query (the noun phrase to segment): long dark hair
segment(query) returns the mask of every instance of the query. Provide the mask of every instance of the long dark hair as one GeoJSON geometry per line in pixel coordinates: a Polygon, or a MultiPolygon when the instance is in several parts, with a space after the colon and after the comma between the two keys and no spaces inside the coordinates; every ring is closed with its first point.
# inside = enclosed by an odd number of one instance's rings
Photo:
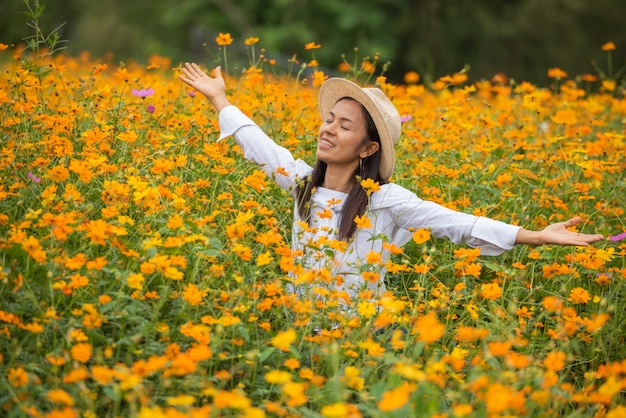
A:
{"type": "MultiPolygon", "coordinates": [[[[343,205],[341,219],[339,224],[338,239],[344,241],[348,241],[353,237],[356,227],[354,220],[356,216],[363,216],[368,204],[367,194],[357,179],[372,179],[380,184],[388,182],[381,178],[379,171],[381,156],[381,146],[377,151],[372,155],[363,159],[353,174],[354,182],[343,205]]],[[[311,199],[314,188],[322,186],[324,180],[327,166],[325,162],[318,160],[311,174],[302,180],[296,187],[297,205],[300,218],[310,223],[311,215],[311,199]]],[[[366,136],[362,142],[372,141],[380,143],[379,133],[368,111],[361,105],[362,114],[366,123],[366,136]]],[[[348,100],[357,101],[348,96],[338,100],[348,100]]]]}

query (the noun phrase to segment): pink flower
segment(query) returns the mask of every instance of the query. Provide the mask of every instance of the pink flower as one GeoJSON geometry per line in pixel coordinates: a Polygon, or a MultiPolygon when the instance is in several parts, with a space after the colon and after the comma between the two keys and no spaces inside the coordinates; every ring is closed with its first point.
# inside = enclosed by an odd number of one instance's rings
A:
{"type": "Polygon", "coordinates": [[[40,183],[42,179],[36,176],[30,171],[27,173],[27,177],[33,181],[33,182],[40,183]]]}
{"type": "Polygon", "coordinates": [[[155,111],[155,106],[151,104],[147,106],[147,112],[152,113],[156,112],[155,111]]]}
{"type": "Polygon", "coordinates": [[[406,116],[401,116],[401,123],[403,123],[407,122],[412,119],[412,116],[410,115],[404,115],[406,116]]]}
{"type": "Polygon", "coordinates": [[[614,236],[609,237],[609,240],[614,241],[620,241],[626,239],[626,231],[625,231],[622,233],[618,234],[614,236]]]}
{"type": "Polygon", "coordinates": [[[154,94],[156,92],[151,88],[147,88],[149,89],[132,89],[131,92],[134,96],[144,99],[154,94]]]}

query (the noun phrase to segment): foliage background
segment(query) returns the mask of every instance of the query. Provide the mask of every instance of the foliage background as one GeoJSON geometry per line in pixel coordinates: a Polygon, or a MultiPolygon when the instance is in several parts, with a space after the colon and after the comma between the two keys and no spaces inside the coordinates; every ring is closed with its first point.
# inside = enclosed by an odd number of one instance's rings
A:
{"type": "MultiPolygon", "coordinates": [[[[218,32],[229,32],[236,39],[259,36],[269,55],[276,59],[279,51],[284,54],[301,54],[304,43],[315,42],[324,46],[317,58],[331,68],[340,63],[342,53],[351,56],[355,47],[361,48],[360,55],[380,53],[383,60],[392,62],[388,77],[397,83],[408,70],[415,70],[428,80],[458,71],[468,64],[472,79],[489,78],[501,72],[517,80],[541,84],[547,83],[546,68],[559,67],[574,75],[594,71],[593,60],[602,61],[600,45],[612,40],[618,47],[617,68],[624,64],[626,39],[622,18],[626,15],[626,2],[619,0],[479,0],[471,1],[443,0],[351,0],[338,2],[333,0],[273,0],[261,2],[254,0],[139,0],[133,1],[111,0],[66,0],[47,3],[41,26],[48,32],[65,22],[60,33],[63,39],[69,39],[68,52],[75,54],[87,50],[98,56],[111,52],[117,60],[146,60],[153,52],[170,57],[174,62],[190,59],[198,60],[208,57],[202,43],[211,45],[218,32]]],[[[17,43],[28,34],[23,0],[5,0],[0,3],[0,40],[17,43]]]]}

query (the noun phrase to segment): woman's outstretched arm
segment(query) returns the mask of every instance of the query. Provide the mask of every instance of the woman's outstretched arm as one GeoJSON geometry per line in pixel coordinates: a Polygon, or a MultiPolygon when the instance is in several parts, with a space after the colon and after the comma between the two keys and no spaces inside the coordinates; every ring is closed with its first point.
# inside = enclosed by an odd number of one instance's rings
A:
{"type": "Polygon", "coordinates": [[[579,217],[575,217],[566,221],[552,224],[540,231],[532,231],[524,229],[520,229],[516,238],[515,244],[522,244],[537,245],[550,244],[563,245],[586,246],[593,242],[604,239],[601,234],[585,234],[572,231],[567,228],[577,225],[583,220],[579,217]]]}

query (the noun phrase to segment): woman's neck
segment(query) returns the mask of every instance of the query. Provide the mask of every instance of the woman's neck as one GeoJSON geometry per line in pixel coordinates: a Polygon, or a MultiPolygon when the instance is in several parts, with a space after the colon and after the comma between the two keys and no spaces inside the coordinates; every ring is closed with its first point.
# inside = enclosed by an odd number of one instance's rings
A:
{"type": "Polygon", "coordinates": [[[331,167],[327,167],[327,168],[322,185],[322,187],[333,190],[345,193],[349,193],[353,186],[355,181],[353,174],[354,173],[354,169],[345,168],[341,169],[331,169],[331,167]]]}

